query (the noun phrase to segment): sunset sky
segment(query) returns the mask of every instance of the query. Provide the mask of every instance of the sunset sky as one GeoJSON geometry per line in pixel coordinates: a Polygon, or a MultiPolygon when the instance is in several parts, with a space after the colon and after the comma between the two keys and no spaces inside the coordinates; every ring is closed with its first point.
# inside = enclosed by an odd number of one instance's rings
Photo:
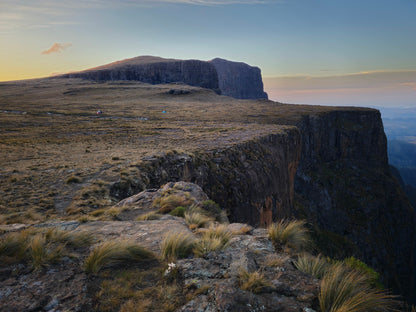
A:
{"type": "Polygon", "coordinates": [[[139,55],[154,55],[168,58],[209,60],[218,57],[244,62],[261,68],[266,89],[271,99],[292,103],[379,106],[416,106],[416,0],[210,0],[73,0],[69,1],[43,0],[0,0],[0,81],[14,80],[48,76],[52,74],[80,70],[139,55]]]}

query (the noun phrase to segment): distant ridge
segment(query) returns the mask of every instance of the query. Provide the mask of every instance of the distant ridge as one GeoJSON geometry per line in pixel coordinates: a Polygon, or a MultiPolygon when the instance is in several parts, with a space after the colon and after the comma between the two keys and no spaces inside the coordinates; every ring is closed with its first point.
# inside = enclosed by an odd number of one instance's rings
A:
{"type": "Polygon", "coordinates": [[[80,78],[98,81],[129,80],[141,81],[146,83],[157,84],[181,82],[192,86],[196,86],[211,89],[220,94],[240,99],[267,99],[267,93],[264,92],[262,79],[260,69],[241,62],[232,62],[224,59],[216,58],[210,61],[169,59],[153,56],[140,56],[115,62],[78,72],[69,73],[59,76],[62,78],[80,78]]]}

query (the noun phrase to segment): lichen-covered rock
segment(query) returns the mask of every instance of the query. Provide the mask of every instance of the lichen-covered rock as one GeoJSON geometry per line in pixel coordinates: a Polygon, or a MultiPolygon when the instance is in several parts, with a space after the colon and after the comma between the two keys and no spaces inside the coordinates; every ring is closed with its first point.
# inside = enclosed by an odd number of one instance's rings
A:
{"type": "Polygon", "coordinates": [[[298,271],[294,267],[290,258],[284,254],[277,255],[264,230],[255,230],[252,235],[238,235],[232,239],[229,247],[223,251],[210,253],[203,258],[184,259],[177,262],[179,272],[186,288],[205,289],[202,292],[182,307],[179,311],[189,312],[194,311],[281,311],[305,311],[305,309],[316,309],[318,288],[319,284],[317,280],[298,271]],[[239,274],[242,269],[251,272],[262,272],[269,286],[257,293],[248,290],[244,290],[239,287],[239,274]],[[272,256],[280,259],[280,266],[272,266],[268,260],[272,256]]]}

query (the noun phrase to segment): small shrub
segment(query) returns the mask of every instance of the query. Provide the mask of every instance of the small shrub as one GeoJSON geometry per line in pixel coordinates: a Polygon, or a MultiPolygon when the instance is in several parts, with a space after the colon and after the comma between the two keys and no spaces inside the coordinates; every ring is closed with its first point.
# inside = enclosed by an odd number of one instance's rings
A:
{"type": "Polygon", "coordinates": [[[206,200],[201,203],[201,207],[204,212],[210,217],[221,223],[228,223],[228,218],[225,211],[223,211],[217,203],[212,200],[206,200]]]}
{"type": "Polygon", "coordinates": [[[356,270],[366,275],[368,278],[371,286],[379,289],[383,289],[384,288],[380,280],[380,274],[360,260],[352,256],[343,260],[343,264],[344,263],[351,268],[356,270]]]}
{"type": "Polygon", "coordinates": [[[324,259],[319,256],[317,257],[312,256],[310,255],[304,254],[300,256],[299,256],[297,260],[295,261],[294,262],[295,267],[300,271],[313,276],[316,278],[321,279],[323,276],[328,270],[330,266],[330,264],[324,259]]]}
{"type": "Polygon", "coordinates": [[[393,311],[396,304],[394,297],[381,290],[376,290],[368,285],[368,277],[357,271],[352,271],[341,264],[336,264],[331,267],[323,277],[321,283],[320,292],[318,297],[320,306],[322,312],[363,312],[376,310],[393,311]]]}
{"type": "Polygon", "coordinates": [[[149,251],[142,247],[130,242],[114,241],[109,241],[101,244],[95,247],[84,262],[84,268],[86,272],[92,273],[96,273],[104,267],[114,265],[125,263],[130,263],[138,261],[146,260],[154,258],[154,255],[149,251]]]}
{"type": "Polygon", "coordinates": [[[270,286],[270,283],[265,279],[264,275],[259,272],[254,272],[250,273],[246,270],[244,269],[240,269],[238,277],[239,282],[239,286],[242,290],[246,290],[255,293],[261,293],[266,288],[270,286]]]}
{"type": "Polygon", "coordinates": [[[305,226],[306,222],[297,220],[291,221],[281,220],[281,221],[271,224],[268,229],[268,234],[273,243],[277,249],[282,249],[285,245],[296,250],[300,250],[308,248],[312,244],[308,229],[305,226]]]}
{"type": "Polygon", "coordinates": [[[172,233],[168,233],[165,237],[161,243],[161,252],[162,258],[169,261],[173,261],[180,258],[184,258],[192,254],[193,249],[195,245],[195,240],[191,233],[180,233],[174,232],[172,233]]]}
{"type": "Polygon", "coordinates": [[[180,206],[177,207],[169,213],[171,215],[184,218],[184,217],[186,211],[186,207],[180,206]]]}
{"type": "Polygon", "coordinates": [[[213,221],[211,218],[206,216],[206,215],[196,212],[192,212],[190,213],[186,212],[185,215],[185,221],[191,229],[192,228],[196,228],[205,227],[212,223],[213,221]]]}

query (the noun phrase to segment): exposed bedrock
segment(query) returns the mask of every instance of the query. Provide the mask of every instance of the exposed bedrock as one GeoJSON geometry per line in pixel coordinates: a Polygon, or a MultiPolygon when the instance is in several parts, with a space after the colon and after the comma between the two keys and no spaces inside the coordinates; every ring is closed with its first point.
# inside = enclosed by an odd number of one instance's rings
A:
{"type": "Polygon", "coordinates": [[[281,131],[246,142],[209,152],[194,153],[191,155],[179,154],[172,152],[160,157],[149,158],[140,165],[141,175],[134,180],[121,180],[114,184],[111,190],[111,195],[121,199],[132,195],[146,188],[157,188],[161,185],[170,181],[186,181],[193,182],[201,186],[210,198],[214,200],[227,210],[231,221],[237,220],[251,224],[264,226],[271,223],[273,216],[290,216],[294,198],[294,178],[300,155],[300,134],[296,127],[282,127],[281,131]]]}
{"type": "Polygon", "coordinates": [[[240,99],[267,99],[267,94],[263,90],[263,83],[260,69],[241,62],[234,62],[218,58],[208,62],[197,60],[184,60],[166,59],[158,57],[148,56],[141,56],[109,64],[79,72],[65,74],[60,76],[62,78],[80,78],[99,81],[133,80],[151,84],[180,83],[211,89],[220,94],[240,99]]]}
{"type": "Polygon", "coordinates": [[[128,80],[134,80],[152,84],[158,84],[180,82],[193,86],[199,86],[205,88],[212,89],[220,94],[217,72],[214,66],[207,62],[195,60],[165,60],[161,59],[159,62],[141,63],[130,63],[124,64],[123,62],[107,67],[102,67],[81,72],[65,74],[62,78],[80,78],[101,81],[128,80]]]}
{"type": "Polygon", "coordinates": [[[117,181],[112,187],[111,194],[120,199],[130,196],[146,188],[155,188],[169,181],[189,181],[200,185],[210,197],[226,209],[232,222],[247,222],[253,225],[265,226],[274,220],[290,217],[306,218],[314,228],[321,250],[334,257],[341,257],[353,254],[373,267],[382,274],[384,283],[409,299],[414,295],[415,267],[415,214],[404,193],[390,171],[387,160],[386,140],[379,111],[374,110],[339,110],[301,116],[294,126],[283,127],[280,132],[209,152],[200,152],[189,155],[172,152],[165,155],[148,159],[139,165],[140,175],[133,179],[117,181]]]}
{"type": "Polygon", "coordinates": [[[216,58],[209,62],[214,65],[217,71],[218,75],[219,86],[222,95],[225,95],[240,99],[267,99],[268,95],[264,92],[261,71],[258,67],[254,67],[240,62],[234,62],[218,58],[216,58]]]}
{"type": "Polygon", "coordinates": [[[358,112],[334,111],[321,116],[311,116],[305,117],[299,127],[302,134],[302,154],[295,181],[296,203],[296,215],[305,217],[313,224],[319,226],[322,245],[326,252],[335,256],[342,254],[342,249],[347,253],[352,253],[383,274],[384,283],[409,299],[414,293],[415,269],[415,214],[398,182],[391,173],[387,158],[387,143],[380,115],[376,109],[358,112]]]}

